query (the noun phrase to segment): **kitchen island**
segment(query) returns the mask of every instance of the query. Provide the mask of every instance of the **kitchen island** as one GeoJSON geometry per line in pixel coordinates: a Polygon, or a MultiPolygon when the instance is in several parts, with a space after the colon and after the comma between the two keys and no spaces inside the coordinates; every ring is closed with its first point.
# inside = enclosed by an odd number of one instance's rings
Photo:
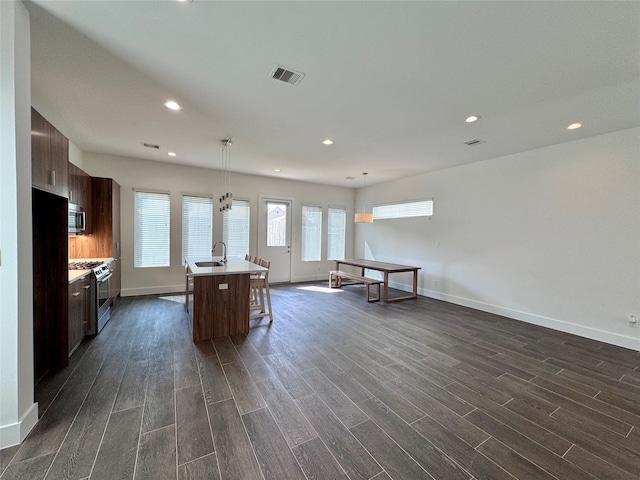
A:
{"type": "Polygon", "coordinates": [[[192,332],[194,341],[239,334],[248,333],[249,327],[249,312],[250,278],[251,274],[263,272],[267,269],[251,262],[239,259],[231,259],[225,264],[221,261],[221,257],[190,257],[186,259],[186,303],[192,325],[192,332]],[[190,300],[189,287],[191,279],[193,286],[193,299],[190,300]]]}

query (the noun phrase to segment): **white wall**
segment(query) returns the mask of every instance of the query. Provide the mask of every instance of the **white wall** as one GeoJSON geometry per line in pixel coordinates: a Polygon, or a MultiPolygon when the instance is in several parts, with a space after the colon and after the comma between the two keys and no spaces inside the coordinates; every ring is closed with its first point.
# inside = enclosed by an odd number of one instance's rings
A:
{"type": "MultiPolygon", "coordinates": [[[[368,206],[378,203],[434,197],[435,213],[431,219],[391,220],[357,225],[355,255],[378,260],[421,266],[419,285],[421,294],[635,349],[640,351],[640,329],[627,327],[628,315],[640,315],[640,129],[635,128],[422,175],[368,187],[365,198],[368,206]]],[[[410,278],[399,277],[399,286],[406,290],[410,278]]],[[[363,193],[359,190],[356,203],[361,206],[363,193]]]]}
{"type": "MultiPolygon", "coordinates": [[[[129,158],[88,153],[83,153],[83,170],[93,176],[110,177],[121,185],[122,275],[122,295],[135,295],[184,291],[184,269],[181,265],[181,222],[182,194],[213,194],[215,205],[221,192],[221,172],[216,170],[182,166],[129,158]],[[134,188],[144,188],[171,192],[171,267],[137,269],[133,268],[134,188]]],[[[258,200],[260,194],[284,198],[293,198],[292,282],[326,279],[328,270],[335,268],[334,262],[300,262],[300,223],[302,203],[321,204],[324,208],[323,258],[326,258],[326,209],[327,205],[347,207],[347,219],[353,218],[354,189],[299,182],[282,179],[239,174],[233,174],[231,182],[234,198],[249,200],[251,204],[251,224],[250,228],[251,242],[251,254],[257,254],[258,200]]],[[[214,207],[214,240],[222,240],[223,215],[214,207]]],[[[352,256],[353,223],[347,221],[347,256],[352,256]]]]}
{"type": "Polygon", "coordinates": [[[21,2],[2,2],[0,4],[0,111],[0,245],[1,253],[0,276],[0,449],[19,443],[24,439],[37,421],[37,404],[33,402],[33,332],[32,238],[31,215],[30,71],[30,38],[29,15],[21,2]]]}
{"type": "Polygon", "coordinates": [[[69,161],[79,168],[83,170],[83,153],[73,142],[69,141],[69,161]]]}

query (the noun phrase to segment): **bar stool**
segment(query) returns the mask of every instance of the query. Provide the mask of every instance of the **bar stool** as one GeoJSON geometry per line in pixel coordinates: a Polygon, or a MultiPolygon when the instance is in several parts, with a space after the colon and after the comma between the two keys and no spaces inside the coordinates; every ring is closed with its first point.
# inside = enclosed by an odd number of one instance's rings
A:
{"type": "MultiPolygon", "coordinates": [[[[273,323],[273,319],[271,302],[268,277],[269,271],[268,270],[257,275],[252,275],[250,281],[251,298],[250,299],[250,310],[259,310],[255,313],[250,313],[249,319],[260,318],[267,316],[271,319],[269,323],[273,323]]],[[[270,262],[262,259],[257,259],[258,261],[253,262],[268,269],[270,268],[270,262]]]]}

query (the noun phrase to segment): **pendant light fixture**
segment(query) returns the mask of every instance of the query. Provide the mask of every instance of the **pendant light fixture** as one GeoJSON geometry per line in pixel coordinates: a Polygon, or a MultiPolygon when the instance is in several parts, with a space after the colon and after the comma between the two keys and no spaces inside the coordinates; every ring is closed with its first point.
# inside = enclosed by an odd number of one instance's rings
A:
{"type": "Polygon", "coordinates": [[[231,148],[232,144],[231,137],[227,139],[221,140],[222,148],[222,191],[223,193],[219,200],[220,204],[220,212],[224,212],[232,209],[232,201],[233,197],[231,191],[231,173],[230,169],[231,155],[231,148]]]}
{"type": "MultiPolygon", "coordinates": [[[[364,199],[364,192],[363,195],[363,213],[355,213],[355,223],[373,223],[373,213],[366,213],[366,203],[364,199]]],[[[367,172],[363,172],[364,184],[363,188],[366,188],[366,180],[367,172]]]]}

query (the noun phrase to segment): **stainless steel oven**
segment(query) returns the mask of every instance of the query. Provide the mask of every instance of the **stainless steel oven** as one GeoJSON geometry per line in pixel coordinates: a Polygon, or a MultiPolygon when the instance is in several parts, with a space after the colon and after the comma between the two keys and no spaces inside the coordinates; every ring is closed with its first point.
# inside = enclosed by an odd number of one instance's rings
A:
{"type": "Polygon", "coordinates": [[[99,333],[105,325],[110,320],[110,308],[111,304],[109,294],[110,296],[110,280],[113,275],[106,264],[103,264],[93,269],[96,280],[96,305],[97,311],[96,316],[97,320],[96,325],[96,333],[99,333]]]}
{"type": "Polygon", "coordinates": [[[69,262],[69,270],[89,270],[92,272],[91,277],[91,302],[90,300],[91,309],[88,329],[86,334],[95,335],[100,332],[110,318],[110,311],[111,299],[109,298],[110,290],[110,280],[112,272],[104,261],[89,259],[69,262]]]}

